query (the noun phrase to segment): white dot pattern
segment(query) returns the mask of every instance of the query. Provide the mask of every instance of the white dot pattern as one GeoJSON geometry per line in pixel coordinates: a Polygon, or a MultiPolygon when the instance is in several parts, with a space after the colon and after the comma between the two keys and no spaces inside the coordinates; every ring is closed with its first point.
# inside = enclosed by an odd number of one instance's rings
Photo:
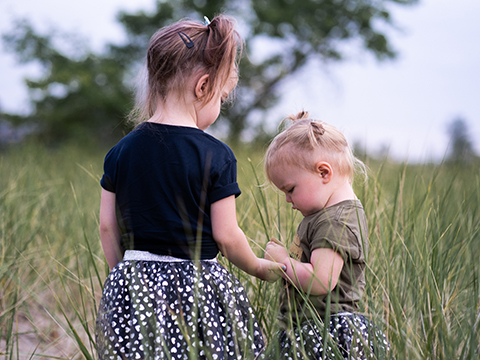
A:
{"type": "Polygon", "coordinates": [[[96,338],[99,360],[136,359],[252,359],[262,353],[264,346],[263,337],[243,287],[236,278],[218,263],[211,261],[202,261],[195,263],[191,261],[171,262],[145,261],[123,261],[113,269],[106,280],[96,322],[96,338]]]}
{"type": "Polygon", "coordinates": [[[384,334],[362,315],[349,313],[344,313],[331,316],[328,329],[329,340],[324,341],[323,329],[319,329],[315,324],[306,322],[299,327],[291,331],[283,330],[278,333],[269,349],[266,359],[280,359],[284,360],[313,359],[364,360],[378,358],[384,358],[389,349],[389,345],[384,334]]]}

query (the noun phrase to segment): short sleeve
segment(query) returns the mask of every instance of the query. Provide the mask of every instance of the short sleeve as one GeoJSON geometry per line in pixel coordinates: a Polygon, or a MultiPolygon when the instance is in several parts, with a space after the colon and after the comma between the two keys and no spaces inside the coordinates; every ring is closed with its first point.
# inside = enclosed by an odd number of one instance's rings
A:
{"type": "Polygon", "coordinates": [[[236,160],[234,159],[227,162],[217,173],[213,174],[211,184],[210,190],[208,195],[210,204],[220,200],[228,197],[232,195],[239,196],[241,192],[238,185],[237,180],[236,160]]]}
{"type": "Polygon", "coordinates": [[[343,207],[339,207],[333,216],[321,219],[318,223],[311,227],[312,234],[311,232],[310,252],[318,248],[330,248],[339,253],[345,259],[350,258],[354,260],[359,260],[363,255],[362,248],[357,235],[352,230],[356,216],[356,213],[352,213],[352,210],[347,210],[343,207]]]}
{"type": "Polygon", "coordinates": [[[105,157],[104,164],[104,173],[100,181],[101,186],[106,190],[112,192],[116,192],[115,186],[116,170],[117,166],[116,165],[117,161],[115,153],[114,148],[109,151],[105,157]]]}
{"type": "Polygon", "coordinates": [[[344,259],[349,258],[356,260],[360,258],[360,250],[357,239],[347,226],[342,226],[342,224],[336,223],[337,227],[330,223],[323,227],[324,232],[319,230],[312,239],[310,246],[310,250],[312,253],[315,249],[322,248],[329,248],[339,253],[344,259]]]}

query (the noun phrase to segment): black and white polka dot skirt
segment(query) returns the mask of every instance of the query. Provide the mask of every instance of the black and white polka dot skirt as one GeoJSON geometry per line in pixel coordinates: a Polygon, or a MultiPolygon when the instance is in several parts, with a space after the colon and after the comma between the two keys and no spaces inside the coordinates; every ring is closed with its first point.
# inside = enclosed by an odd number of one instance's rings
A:
{"type": "Polygon", "coordinates": [[[292,330],[283,330],[278,332],[269,347],[266,358],[271,359],[293,360],[302,359],[334,359],[341,360],[345,359],[354,360],[377,359],[386,359],[389,348],[385,335],[370,321],[362,315],[350,313],[333,314],[328,324],[319,326],[312,321],[302,323],[300,327],[296,327],[292,330]]]}
{"type": "Polygon", "coordinates": [[[215,260],[204,260],[196,262],[166,257],[159,257],[147,252],[127,251],[123,260],[110,273],[105,282],[96,322],[96,341],[99,360],[139,359],[254,359],[263,353],[264,346],[263,336],[243,287],[238,280],[215,260]]]}

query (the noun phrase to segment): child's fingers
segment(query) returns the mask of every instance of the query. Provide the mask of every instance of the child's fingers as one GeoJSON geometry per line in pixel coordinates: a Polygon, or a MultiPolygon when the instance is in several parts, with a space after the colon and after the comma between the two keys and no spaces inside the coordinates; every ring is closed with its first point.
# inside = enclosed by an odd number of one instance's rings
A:
{"type": "Polygon", "coordinates": [[[269,273],[265,280],[268,282],[273,283],[277,281],[283,277],[283,273],[281,270],[275,269],[277,270],[271,269],[270,268],[269,273]]]}
{"type": "Polygon", "coordinates": [[[281,269],[282,265],[273,261],[265,260],[266,259],[261,259],[260,261],[262,265],[262,271],[260,276],[259,277],[263,280],[269,282],[274,282],[281,278],[283,273],[281,269]]]}
{"type": "Polygon", "coordinates": [[[272,271],[280,274],[285,271],[286,271],[286,267],[284,264],[276,262],[277,261],[272,260],[269,262],[271,262],[270,266],[269,271],[272,271]]]}
{"type": "Polygon", "coordinates": [[[285,271],[286,271],[286,266],[282,264],[278,264],[277,262],[276,266],[269,269],[270,272],[274,272],[280,274],[285,271]]]}
{"type": "Polygon", "coordinates": [[[283,277],[283,274],[285,274],[286,268],[286,266],[282,264],[277,263],[276,262],[275,267],[269,269],[270,275],[267,281],[272,283],[275,282],[283,277]]]}

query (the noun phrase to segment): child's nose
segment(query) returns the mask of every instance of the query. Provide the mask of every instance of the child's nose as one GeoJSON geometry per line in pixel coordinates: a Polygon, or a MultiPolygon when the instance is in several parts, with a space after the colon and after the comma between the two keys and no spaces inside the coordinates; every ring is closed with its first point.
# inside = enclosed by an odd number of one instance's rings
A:
{"type": "Polygon", "coordinates": [[[291,197],[288,195],[286,195],[286,199],[285,197],[286,202],[291,203],[291,197]]]}

